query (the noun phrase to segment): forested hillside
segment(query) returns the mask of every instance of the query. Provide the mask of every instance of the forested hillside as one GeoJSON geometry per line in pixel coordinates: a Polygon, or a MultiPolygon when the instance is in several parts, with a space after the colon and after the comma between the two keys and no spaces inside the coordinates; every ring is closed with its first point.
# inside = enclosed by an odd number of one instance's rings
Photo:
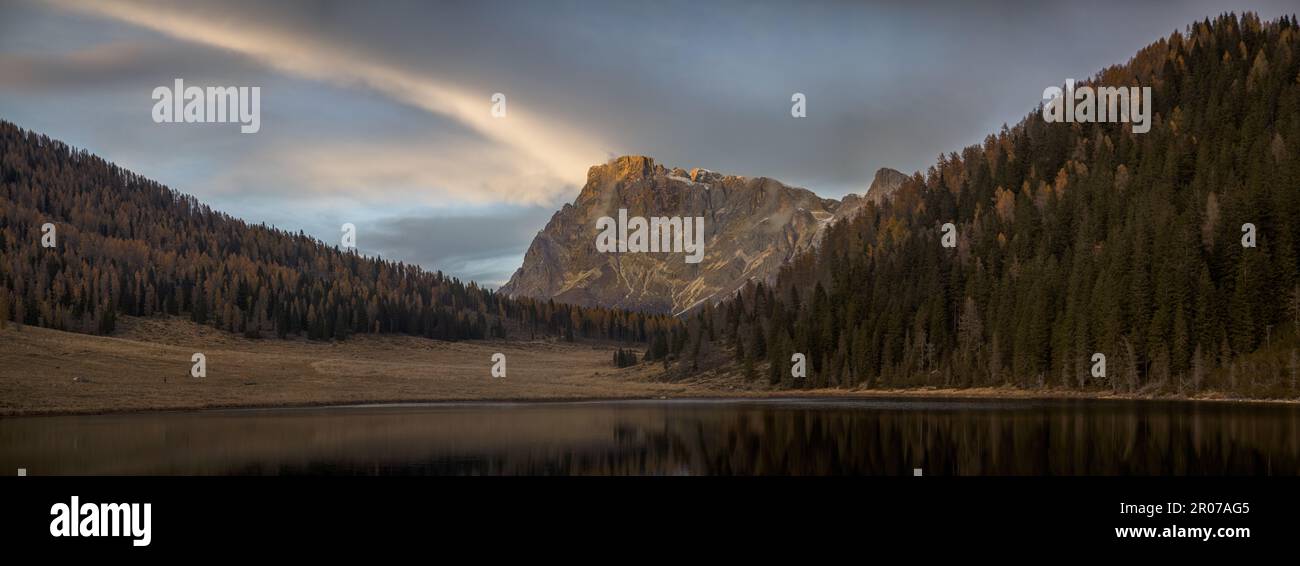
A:
{"type": "Polygon", "coordinates": [[[400,333],[452,340],[505,336],[514,330],[526,337],[542,335],[638,340],[675,323],[670,318],[601,308],[585,308],[528,299],[510,299],[438,272],[340,250],[304,235],[247,223],[215,211],[188,196],[64,144],[0,120],[0,320],[80,332],[111,334],[117,315],[148,316],[159,313],[187,316],[196,322],[254,337],[302,335],[312,339],[341,339],[356,333],[400,333]],[[55,225],[56,246],[42,247],[43,224],[55,225]]]}
{"type": "Polygon", "coordinates": [[[942,157],[923,175],[912,177],[886,204],[869,203],[855,220],[836,225],[817,252],[799,257],[782,272],[774,285],[752,285],[721,306],[693,314],[687,334],[666,341],[680,373],[719,363],[781,387],[1045,385],[1059,387],[1159,392],[1232,391],[1258,396],[1296,396],[1300,340],[1300,221],[1300,33],[1294,16],[1266,24],[1250,14],[1205,20],[1142,49],[1130,62],[1100,71],[1092,83],[1107,86],[1151,86],[1154,100],[1152,131],[1135,135],[1128,124],[1046,123],[1037,111],[979,144],[942,157]],[[805,353],[809,372],[803,380],[790,377],[791,355],[805,353]],[[950,221],[957,227],[957,248],[940,246],[941,226],[950,221]],[[1257,247],[1242,247],[1244,223],[1257,227],[1257,247]],[[1106,355],[1106,377],[1092,377],[1094,353],[1106,355]]]}

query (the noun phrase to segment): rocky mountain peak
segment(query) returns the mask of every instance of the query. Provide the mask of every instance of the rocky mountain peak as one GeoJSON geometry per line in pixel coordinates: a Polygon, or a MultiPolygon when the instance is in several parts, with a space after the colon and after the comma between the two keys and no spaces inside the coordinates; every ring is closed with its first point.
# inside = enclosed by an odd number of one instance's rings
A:
{"type": "Polygon", "coordinates": [[[702,183],[707,183],[721,179],[722,175],[706,169],[700,168],[695,168],[690,171],[689,177],[693,182],[702,183]]]}
{"type": "Polygon", "coordinates": [[[657,166],[653,158],[640,155],[624,155],[612,159],[604,164],[592,166],[588,173],[588,185],[595,181],[606,181],[610,180],[646,178],[653,176],[657,169],[662,170],[662,166],[657,166]]]}
{"type": "MultiPolygon", "coordinates": [[[[508,295],[547,298],[582,305],[596,305],[678,314],[706,302],[716,302],[727,297],[751,280],[770,280],[791,257],[816,245],[826,227],[843,216],[841,203],[769,178],[726,175],[702,168],[668,168],[645,156],[627,155],[590,168],[588,178],[578,198],[558,211],[530,245],[523,264],[499,291],[508,295]],[[622,209],[625,216],[665,221],[703,219],[704,237],[703,260],[698,263],[685,262],[683,251],[615,252],[597,250],[598,223],[602,217],[619,218],[622,209]]],[[[882,195],[894,191],[906,176],[891,169],[882,169],[868,193],[882,195]]]]}
{"type": "Polygon", "coordinates": [[[839,202],[770,179],[723,175],[704,168],[667,168],[644,156],[623,156],[589,169],[588,180],[576,201],[557,212],[527,250],[523,265],[500,291],[507,294],[549,298],[584,305],[600,305],[678,314],[706,301],[721,300],[754,278],[771,278],[798,247],[805,246],[824,220],[830,218],[839,202]],[[685,253],[677,250],[638,253],[599,251],[596,245],[597,225],[602,217],[619,218],[622,209],[625,216],[668,221],[701,219],[704,231],[703,261],[688,264],[685,253]]]}
{"type": "Polygon", "coordinates": [[[881,167],[875,174],[872,182],[865,196],[865,198],[873,202],[880,203],[890,197],[909,177],[905,174],[899,171],[885,167],[881,167]]]}

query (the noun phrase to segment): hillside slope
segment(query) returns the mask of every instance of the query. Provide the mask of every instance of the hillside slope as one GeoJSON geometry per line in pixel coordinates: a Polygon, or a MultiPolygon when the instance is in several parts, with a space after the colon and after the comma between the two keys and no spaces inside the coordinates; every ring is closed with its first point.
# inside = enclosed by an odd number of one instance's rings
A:
{"type": "Polygon", "coordinates": [[[726,348],[737,371],[787,387],[978,386],[1000,384],[1136,391],[1199,391],[1210,388],[1256,396],[1300,396],[1300,161],[1300,38],[1294,16],[1267,23],[1249,14],[1200,22],[1144,48],[1128,63],[1104,69],[1092,81],[1103,86],[1151,86],[1154,102],[1151,132],[1136,135],[1128,123],[1046,123],[1037,112],[979,144],[945,156],[924,175],[905,181],[889,202],[865,204],[863,213],[830,229],[821,248],[793,259],[773,285],[752,285],[738,298],[693,318],[680,348],[682,374],[708,365],[692,353],[726,348]],[[956,248],[941,246],[942,226],[950,221],[956,228],[956,248]],[[791,376],[791,356],[806,355],[807,378],[791,376]],[[1242,246],[1244,224],[1255,226],[1256,246],[1242,246]],[[1097,372],[1097,353],[1105,356],[1105,373],[1097,372]]]}

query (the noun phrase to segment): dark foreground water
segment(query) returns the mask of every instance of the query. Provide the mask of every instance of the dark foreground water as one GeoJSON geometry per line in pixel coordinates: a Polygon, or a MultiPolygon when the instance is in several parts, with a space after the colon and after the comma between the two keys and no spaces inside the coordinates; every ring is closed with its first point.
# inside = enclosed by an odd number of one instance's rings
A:
{"type": "Polygon", "coordinates": [[[764,401],[685,400],[565,403],[484,403],[214,411],[0,419],[0,468],[10,475],[25,467],[29,475],[82,474],[676,474],[911,475],[915,467],[930,475],[1300,475],[1300,408],[1277,405],[1120,401],[794,400],[764,401]]]}

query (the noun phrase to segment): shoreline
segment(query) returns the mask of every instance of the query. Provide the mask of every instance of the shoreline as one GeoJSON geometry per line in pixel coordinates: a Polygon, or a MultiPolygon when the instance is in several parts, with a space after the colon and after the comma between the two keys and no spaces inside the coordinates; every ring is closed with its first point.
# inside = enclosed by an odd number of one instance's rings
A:
{"type": "Polygon", "coordinates": [[[580,403],[682,401],[728,402],[791,400],[823,401],[828,400],[900,400],[997,401],[1131,401],[1219,404],[1300,405],[1300,399],[1270,399],[1231,397],[1214,391],[1195,397],[1164,394],[1160,395],[1053,389],[1038,390],[992,387],[966,388],[943,388],[924,387],[900,389],[733,391],[703,389],[696,393],[649,396],[635,395],[593,396],[490,397],[476,398],[437,397],[421,398],[382,398],[370,400],[358,400],[192,404],[139,408],[66,410],[62,409],[0,412],[0,420],[9,419],[72,416],[110,416],[140,414],[185,413],[214,411],[367,408],[391,408],[438,405],[461,406],[504,404],[539,405],[580,403]]]}

